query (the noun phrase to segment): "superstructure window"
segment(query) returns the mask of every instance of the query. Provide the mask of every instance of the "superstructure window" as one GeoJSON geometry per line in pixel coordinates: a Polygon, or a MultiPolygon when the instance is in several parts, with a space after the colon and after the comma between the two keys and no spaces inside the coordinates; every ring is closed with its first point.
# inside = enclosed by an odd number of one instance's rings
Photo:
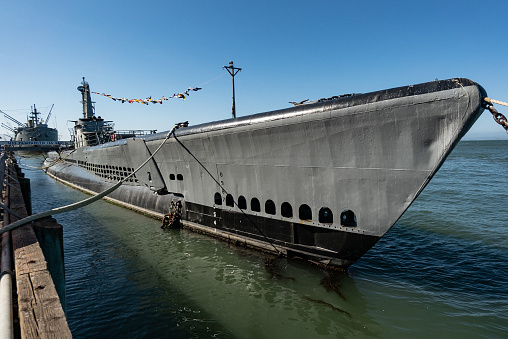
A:
{"type": "Polygon", "coordinates": [[[175,179],[175,174],[170,174],[169,178],[171,179],[169,180],[175,180],[176,178],[175,179]]]}
{"type": "Polygon", "coordinates": [[[289,202],[283,202],[281,206],[281,215],[284,217],[288,218],[292,218],[293,216],[293,210],[291,204],[287,203],[289,202]]]}
{"type": "Polygon", "coordinates": [[[312,219],[312,212],[311,208],[307,205],[306,204],[302,204],[299,208],[299,218],[302,220],[311,221],[312,219]]]}
{"type": "Polygon", "coordinates": [[[325,224],[332,224],[333,222],[333,214],[331,210],[327,207],[324,207],[320,209],[319,214],[319,222],[325,224]]]}
{"type": "Polygon", "coordinates": [[[251,210],[256,212],[260,212],[261,211],[260,207],[260,203],[258,199],[256,198],[252,198],[251,201],[251,210]]]}
{"type": "Polygon", "coordinates": [[[183,180],[183,175],[181,174],[177,174],[177,180],[181,180],[179,181],[183,180]]]}
{"type": "Polygon", "coordinates": [[[357,225],[357,221],[356,216],[354,212],[350,210],[346,210],[342,212],[340,217],[341,221],[340,220],[341,226],[348,227],[356,227],[357,225]]]}
{"type": "Polygon", "coordinates": [[[265,212],[268,214],[274,215],[276,214],[276,210],[275,203],[271,200],[267,200],[265,203],[265,212]]]}

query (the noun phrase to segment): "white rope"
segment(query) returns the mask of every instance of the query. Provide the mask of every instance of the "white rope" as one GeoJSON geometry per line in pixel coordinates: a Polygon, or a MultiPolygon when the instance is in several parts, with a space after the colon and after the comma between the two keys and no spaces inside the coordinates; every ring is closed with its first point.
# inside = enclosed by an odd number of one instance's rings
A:
{"type": "Polygon", "coordinates": [[[48,216],[62,213],[71,211],[82,207],[90,204],[106,196],[116,190],[124,182],[131,177],[151,160],[164,144],[179,125],[179,124],[168,133],[166,137],[160,145],[152,154],[148,159],[130,174],[110,188],[92,197],[86,199],[79,202],[64,206],[52,209],[33,215],[27,217],[14,222],[0,229],[0,234],[4,233],[11,230],[35,220],[37,220],[48,216]]]}
{"type": "Polygon", "coordinates": [[[500,101],[486,97],[484,99],[485,102],[493,104],[491,103],[493,103],[505,106],[508,106],[508,103],[500,101]]]}

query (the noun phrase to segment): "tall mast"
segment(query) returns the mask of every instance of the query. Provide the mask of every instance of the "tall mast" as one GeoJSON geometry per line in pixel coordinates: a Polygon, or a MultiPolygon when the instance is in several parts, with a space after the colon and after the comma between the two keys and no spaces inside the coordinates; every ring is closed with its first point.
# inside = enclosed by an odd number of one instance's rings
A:
{"type": "Polygon", "coordinates": [[[86,82],[84,76],[83,79],[81,86],[77,88],[82,94],[83,114],[83,118],[86,119],[92,118],[94,115],[92,102],[90,94],[89,84],[86,82]]]}
{"type": "Polygon", "coordinates": [[[243,69],[235,67],[234,68],[233,61],[229,61],[229,66],[223,66],[223,68],[225,68],[232,77],[232,114],[233,118],[236,118],[235,96],[235,89],[234,76],[243,69]]]}

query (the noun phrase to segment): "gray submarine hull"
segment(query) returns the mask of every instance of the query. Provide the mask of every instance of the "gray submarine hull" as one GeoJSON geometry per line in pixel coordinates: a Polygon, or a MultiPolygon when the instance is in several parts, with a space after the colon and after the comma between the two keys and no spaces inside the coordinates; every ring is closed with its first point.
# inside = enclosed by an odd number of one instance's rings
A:
{"type": "MultiPolygon", "coordinates": [[[[328,266],[345,268],[357,261],[392,227],[429,182],[458,142],[483,112],[482,102],[486,94],[482,87],[469,79],[449,79],[333,99],[275,111],[178,129],[173,137],[167,140],[154,158],[107,198],[126,207],[157,217],[169,214],[172,201],[182,202],[182,224],[191,229],[263,250],[297,256],[328,266]]],[[[47,169],[48,174],[77,188],[93,193],[101,192],[129,175],[160,146],[168,132],[164,132],[87,147],[76,148],[72,153],[52,154],[45,162],[51,165],[59,156],[64,159],[47,169]]]]}

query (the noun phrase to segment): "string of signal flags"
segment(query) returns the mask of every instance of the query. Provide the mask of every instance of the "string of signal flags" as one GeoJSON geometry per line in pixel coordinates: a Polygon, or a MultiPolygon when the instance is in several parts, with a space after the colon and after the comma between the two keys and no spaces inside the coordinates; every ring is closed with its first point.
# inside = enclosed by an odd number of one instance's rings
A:
{"type": "MultiPolygon", "coordinates": [[[[114,97],[108,94],[96,92],[90,92],[90,93],[107,97],[115,101],[119,101],[123,103],[127,102],[130,103],[140,103],[144,104],[149,105],[149,103],[158,104],[156,103],[162,104],[162,102],[173,98],[180,98],[185,100],[188,95],[192,92],[198,91],[202,89],[201,87],[190,87],[185,91],[174,94],[168,97],[163,96],[163,97],[159,99],[155,99],[151,96],[145,99],[133,99],[123,98],[114,97]]],[[[219,76],[204,83],[200,86],[207,84],[222,77],[227,74],[222,74],[224,75],[219,76]]]]}
{"type": "Polygon", "coordinates": [[[114,97],[108,94],[95,92],[90,92],[93,94],[101,95],[109,98],[115,101],[119,101],[123,103],[127,102],[132,103],[136,102],[148,105],[151,103],[155,104],[157,103],[162,104],[163,101],[168,100],[174,98],[180,98],[185,100],[186,96],[189,96],[189,92],[194,91],[198,91],[203,88],[197,87],[191,88],[190,86],[186,91],[167,97],[164,96],[160,99],[155,99],[151,96],[145,99],[134,99],[120,98],[114,97]]]}

